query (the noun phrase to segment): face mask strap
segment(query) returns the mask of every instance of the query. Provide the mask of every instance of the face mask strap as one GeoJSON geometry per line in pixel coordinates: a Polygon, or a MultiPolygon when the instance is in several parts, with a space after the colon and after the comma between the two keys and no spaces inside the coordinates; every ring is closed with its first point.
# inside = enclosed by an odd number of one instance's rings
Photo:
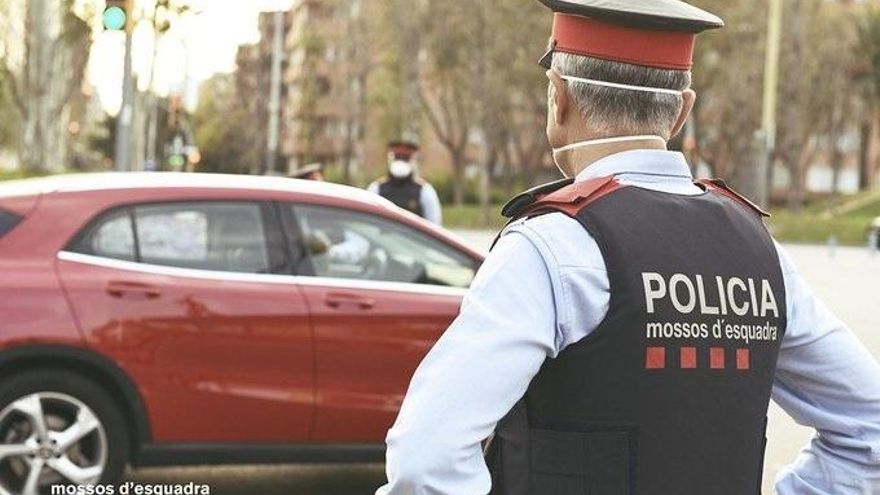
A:
{"type": "Polygon", "coordinates": [[[635,136],[625,136],[605,138],[585,141],[573,143],[554,150],[555,153],[567,152],[578,148],[623,142],[652,140],[663,142],[664,146],[668,142],[660,136],[652,135],[639,135],[635,136]]]}
{"type": "Polygon", "coordinates": [[[559,76],[564,80],[572,82],[579,82],[592,85],[625,90],[664,94],[681,97],[683,95],[683,91],[674,90],[670,89],[640,86],[629,85],[597,80],[565,75],[559,76]]]}

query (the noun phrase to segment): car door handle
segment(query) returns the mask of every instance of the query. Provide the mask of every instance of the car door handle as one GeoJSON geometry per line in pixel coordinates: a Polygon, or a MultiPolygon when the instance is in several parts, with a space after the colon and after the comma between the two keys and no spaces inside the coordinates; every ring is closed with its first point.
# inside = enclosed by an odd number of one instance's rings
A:
{"type": "Polygon", "coordinates": [[[329,307],[337,309],[354,306],[364,310],[372,309],[375,305],[375,300],[355,294],[345,293],[330,293],[325,296],[325,304],[329,307]]]}
{"type": "Polygon", "coordinates": [[[105,291],[112,297],[119,298],[128,298],[133,299],[137,298],[144,299],[158,299],[161,295],[161,291],[156,287],[147,284],[132,282],[110,281],[105,291]]]}

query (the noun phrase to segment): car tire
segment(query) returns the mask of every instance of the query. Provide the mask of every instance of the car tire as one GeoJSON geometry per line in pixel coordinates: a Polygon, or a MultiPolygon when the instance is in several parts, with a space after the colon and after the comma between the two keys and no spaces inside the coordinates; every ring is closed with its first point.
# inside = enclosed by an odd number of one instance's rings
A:
{"type": "Polygon", "coordinates": [[[9,450],[9,446],[21,446],[20,455],[0,457],[0,483],[10,494],[37,495],[50,492],[48,486],[55,484],[116,485],[122,480],[130,452],[127,424],[119,406],[107,391],[93,381],[73,372],[62,370],[36,370],[19,373],[0,380],[0,447],[9,450]],[[30,475],[33,471],[40,473],[36,481],[37,489],[30,475]],[[36,419],[42,416],[45,427],[41,430],[36,419]],[[34,465],[50,468],[34,470],[34,465]]]}

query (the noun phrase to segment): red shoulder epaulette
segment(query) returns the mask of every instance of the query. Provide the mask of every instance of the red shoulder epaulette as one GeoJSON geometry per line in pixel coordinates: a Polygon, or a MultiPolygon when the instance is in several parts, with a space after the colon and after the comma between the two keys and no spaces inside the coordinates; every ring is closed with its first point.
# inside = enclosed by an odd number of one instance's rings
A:
{"type": "Polygon", "coordinates": [[[701,179],[694,182],[699,186],[710,192],[718,192],[749,208],[758,214],[763,217],[770,217],[771,214],[744,196],[729,187],[723,179],[701,179]]]}
{"type": "Polygon", "coordinates": [[[529,190],[515,197],[503,208],[502,213],[505,217],[513,220],[545,212],[558,211],[572,217],[589,204],[622,187],[612,176],[608,176],[579,182],[569,179],[552,183],[529,190]]]}

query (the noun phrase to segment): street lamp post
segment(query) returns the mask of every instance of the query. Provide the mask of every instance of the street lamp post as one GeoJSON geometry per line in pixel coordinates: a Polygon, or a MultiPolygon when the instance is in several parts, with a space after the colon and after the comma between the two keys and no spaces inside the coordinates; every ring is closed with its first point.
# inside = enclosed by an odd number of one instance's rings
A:
{"type": "Polygon", "coordinates": [[[770,171],[773,164],[773,157],[776,145],[776,111],[777,107],[783,7],[782,0],[770,0],[769,9],[763,95],[763,104],[761,128],[756,134],[756,142],[759,153],[756,177],[754,179],[756,201],[764,207],[768,206],[772,188],[770,171]]]}

